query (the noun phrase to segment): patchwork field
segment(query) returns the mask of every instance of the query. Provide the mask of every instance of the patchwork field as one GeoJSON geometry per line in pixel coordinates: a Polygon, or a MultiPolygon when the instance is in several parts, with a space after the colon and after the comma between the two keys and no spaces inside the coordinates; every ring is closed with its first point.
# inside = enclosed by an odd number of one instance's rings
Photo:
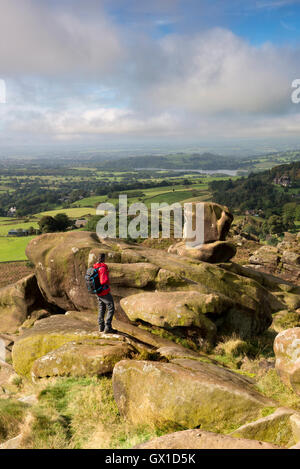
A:
{"type": "Polygon", "coordinates": [[[14,261],[25,260],[27,259],[25,252],[26,247],[29,241],[36,236],[29,236],[27,237],[19,237],[21,238],[13,237],[0,237],[0,262],[14,261]]]}

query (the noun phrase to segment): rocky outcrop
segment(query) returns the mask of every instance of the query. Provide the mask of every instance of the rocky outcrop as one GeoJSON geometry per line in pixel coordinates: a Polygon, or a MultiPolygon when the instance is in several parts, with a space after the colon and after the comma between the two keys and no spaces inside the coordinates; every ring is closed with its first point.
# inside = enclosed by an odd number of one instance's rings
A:
{"type": "Polygon", "coordinates": [[[285,384],[293,389],[296,393],[300,395],[300,328],[296,327],[296,328],[287,329],[276,336],[274,343],[274,350],[276,358],[275,367],[281,379],[285,384]]]}
{"type": "Polygon", "coordinates": [[[249,259],[250,264],[257,270],[273,274],[298,285],[300,285],[300,240],[296,234],[286,233],[285,234],[283,241],[278,243],[276,247],[267,245],[261,247],[252,254],[249,259]]]}
{"type": "Polygon", "coordinates": [[[160,427],[179,428],[194,428],[200,426],[204,430],[225,432],[233,426],[237,426],[260,417],[262,411],[265,407],[274,406],[274,402],[259,394],[248,379],[221,367],[197,360],[183,359],[175,359],[168,363],[128,360],[121,361],[115,366],[113,374],[113,386],[115,399],[121,414],[135,424],[151,424],[160,427]]]}
{"type": "Polygon", "coordinates": [[[183,234],[183,241],[169,247],[169,252],[177,254],[181,256],[190,257],[201,261],[214,263],[221,262],[225,262],[232,258],[236,252],[235,246],[231,243],[225,241],[233,219],[233,215],[229,212],[228,208],[211,202],[197,203],[196,202],[191,204],[190,210],[185,215],[185,220],[183,234]],[[189,232],[189,225],[187,218],[188,216],[192,221],[192,226],[195,231],[192,236],[189,232]],[[202,210],[198,211],[200,205],[202,210]]]}
{"type": "Polygon", "coordinates": [[[121,300],[121,306],[129,318],[133,321],[141,320],[152,325],[168,329],[176,327],[193,328],[197,328],[201,336],[211,342],[215,337],[217,328],[214,323],[205,315],[209,313],[217,317],[224,313],[232,306],[232,302],[228,298],[215,294],[202,294],[196,291],[190,291],[186,292],[180,291],[175,291],[171,292],[146,292],[130,296],[121,300]]]}
{"type": "Polygon", "coordinates": [[[242,449],[240,450],[249,449],[280,449],[278,446],[264,442],[241,438],[233,438],[230,436],[205,431],[198,429],[186,430],[165,435],[143,443],[135,447],[135,449],[214,449],[212,450],[221,449],[242,449]]]}
{"type": "Polygon", "coordinates": [[[35,264],[38,283],[45,300],[66,310],[97,310],[97,305],[95,297],[87,293],[84,278],[86,268],[94,262],[100,251],[106,252],[116,307],[116,318],[120,320],[130,322],[119,302],[124,298],[145,291],[192,291],[207,295],[216,295],[226,297],[226,302],[233,305],[225,310],[215,323],[219,333],[236,333],[246,337],[263,332],[271,323],[271,313],[285,308],[284,303],[257,281],[239,273],[229,272],[220,267],[208,263],[181,257],[141,246],[111,241],[100,242],[92,232],[70,232],[43,235],[35,239],[28,245],[27,254],[35,264]]]}
{"type": "Polygon", "coordinates": [[[112,372],[115,364],[122,359],[129,358],[133,355],[134,351],[133,347],[126,343],[125,339],[113,337],[111,338],[87,339],[76,342],[69,342],[36,360],[33,364],[31,371],[32,379],[55,376],[99,376],[112,372]]]}
{"type": "Polygon", "coordinates": [[[15,332],[22,323],[36,310],[46,305],[45,299],[44,299],[39,290],[36,277],[34,274],[30,274],[30,275],[20,280],[14,284],[0,289],[0,331],[3,332],[11,333],[15,332]]]}

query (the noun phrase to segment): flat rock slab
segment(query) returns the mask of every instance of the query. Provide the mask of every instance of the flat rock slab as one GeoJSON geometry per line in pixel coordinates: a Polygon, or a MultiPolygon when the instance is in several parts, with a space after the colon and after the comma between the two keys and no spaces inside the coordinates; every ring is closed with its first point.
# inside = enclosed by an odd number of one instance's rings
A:
{"type": "Polygon", "coordinates": [[[231,436],[258,440],[268,442],[282,446],[293,446],[296,442],[293,433],[290,417],[296,412],[292,409],[284,408],[280,408],[270,415],[247,424],[239,428],[235,431],[231,433],[231,436]]]}
{"type": "Polygon", "coordinates": [[[197,429],[192,430],[186,430],[165,435],[136,446],[135,449],[282,449],[277,446],[268,443],[240,438],[233,438],[227,435],[218,434],[197,429]]]}
{"type": "Polygon", "coordinates": [[[250,380],[226,369],[203,361],[187,359],[175,359],[169,363],[129,360],[123,360],[116,364],[113,373],[113,384],[114,394],[120,413],[136,424],[153,424],[157,426],[164,426],[168,425],[171,429],[180,426],[192,428],[199,426],[205,430],[214,431],[227,431],[231,428],[259,418],[263,409],[267,407],[274,406],[274,402],[259,394],[254,388],[250,380]]]}
{"type": "Polygon", "coordinates": [[[139,319],[159,327],[190,327],[192,326],[203,327],[213,332],[215,328],[214,324],[209,319],[205,318],[205,314],[209,313],[219,316],[234,304],[227,298],[221,295],[213,294],[202,294],[196,291],[174,291],[172,292],[145,292],[122,299],[120,303],[129,318],[134,321],[139,319]]]}
{"type": "Polygon", "coordinates": [[[122,339],[104,338],[97,340],[88,339],[78,342],[68,342],[61,347],[51,352],[36,360],[33,365],[31,371],[31,375],[33,379],[45,377],[58,376],[99,376],[104,374],[111,373],[115,364],[122,359],[129,358],[134,353],[134,349],[122,339]]]}

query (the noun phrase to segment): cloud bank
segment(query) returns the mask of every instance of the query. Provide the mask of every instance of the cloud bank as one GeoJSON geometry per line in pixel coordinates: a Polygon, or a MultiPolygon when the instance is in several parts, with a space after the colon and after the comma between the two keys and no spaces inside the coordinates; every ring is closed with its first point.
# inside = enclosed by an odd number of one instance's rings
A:
{"type": "MultiPolygon", "coordinates": [[[[106,11],[105,2],[84,1],[64,2],[42,2],[35,0],[0,0],[0,78],[6,79],[7,103],[0,106],[0,141],[31,135],[51,139],[87,138],[91,135],[127,135],[140,137],[147,136],[170,136],[220,138],[298,136],[300,128],[300,108],[291,102],[291,82],[300,76],[300,47],[266,43],[255,46],[226,28],[210,28],[191,33],[178,33],[155,36],[128,26],[106,11]]],[[[174,2],[162,2],[162,10],[155,13],[165,15],[152,22],[160,27],[168,22],[166,18],[174,2]]],[[[256,2],[258,8],[281,6],[279,2],[256,2]]]]}

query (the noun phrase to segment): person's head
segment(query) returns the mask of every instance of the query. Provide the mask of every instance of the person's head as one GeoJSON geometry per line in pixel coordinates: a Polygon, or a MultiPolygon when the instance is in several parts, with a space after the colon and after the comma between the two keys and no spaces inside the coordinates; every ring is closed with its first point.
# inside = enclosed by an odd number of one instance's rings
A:
{"type": "Polygon", "coordinates": [[[104,263],[105,261],[105,253],[101,253],[99,256],[98,261],[100,263],[104,263]]]}

